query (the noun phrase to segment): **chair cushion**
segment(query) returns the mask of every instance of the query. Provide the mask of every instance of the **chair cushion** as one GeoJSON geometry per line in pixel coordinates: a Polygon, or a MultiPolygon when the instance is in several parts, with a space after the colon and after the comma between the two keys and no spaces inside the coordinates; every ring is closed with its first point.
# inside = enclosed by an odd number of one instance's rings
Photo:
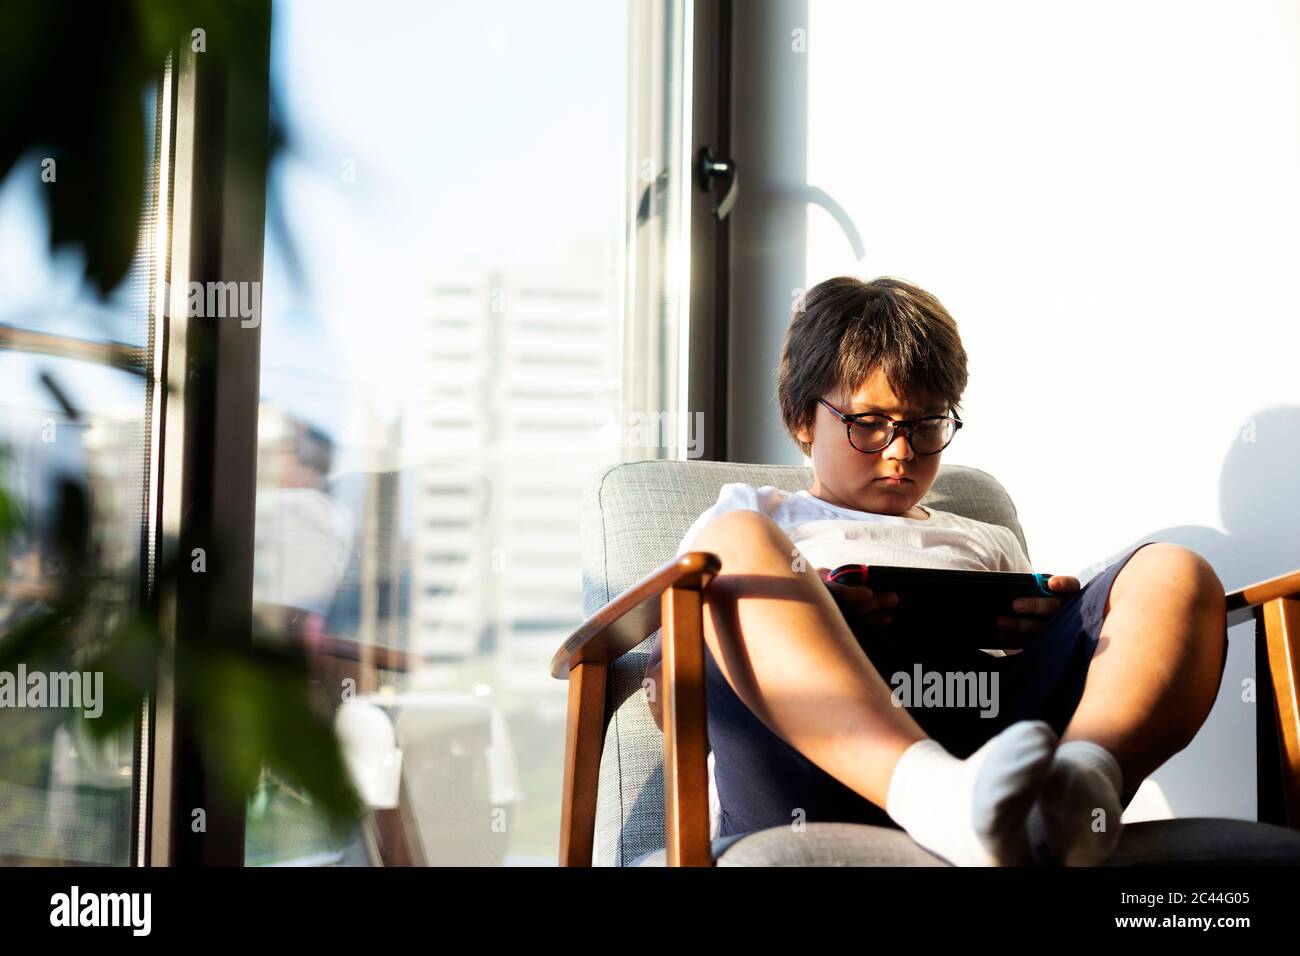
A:
{"type": "MultiPolygon", "coordinates": [[[[1126,825],[1120,844],[1105,865],[1111,867],[1190,865],[1295,865],[1300,863],[1300,832],[1272,825],[1234,819],[1186,818],[1170,820],[1146,821],[1126,825]]],[[[799,833],[784,825],[750,834],[728,836],[714,841],[713,854],[717,866],[949,866],[947,862],[920,847],[903,830],[849,823],[812,823],[799,833]]],[[[630,866],[665,866],[666,855],[661,847],[634,860],[630,866]]]]}
{"type": "Polygon", "coordinates": [[[1300,832],[1284,827],[1247,820],[1221,818],[1189,817],[1126,824],[1119,846],[1106,862],[1106,866],[1273,865],[1300,865],[1300,832]]]}
{"type": "MultiPolygon", "coordinates": [[[[900,829],[848,823],[811,823],[799,832],[788,826],[779,826],[749,834],[733,835],[714,840],[713,856],[717,866],[950,866],[947,862],[923,849],[900,829]]],[[[666,851],[661,848],[632,861],[631,866],[666,866],[666,851]]]]}
{"type": "MultiPolygon", "coordinates": [[[[686,460],[672,461],[651,460],[617,464],[602,468],[590,478],[584,491],[581,518],[584,614],[589,617],[632,584],[673,557],[682,538],[697,516],[715,503],[721,486],[740,481],[756,486],[770,485],[791,491],[811,488],[813,471],[807,467],[686,460]]],[[[650,714],[641,685],[654,634],[610,666],[605,713],[606,731],[600,768],[594,858],[595,865],[621,865],[664,846],[662,752],[662,736],[650,714]]],[[[944,463],[922,503],[933,508],[1008,527],[1029,552],[1009,495],[992,476],[976,468],[944,463]]]]}

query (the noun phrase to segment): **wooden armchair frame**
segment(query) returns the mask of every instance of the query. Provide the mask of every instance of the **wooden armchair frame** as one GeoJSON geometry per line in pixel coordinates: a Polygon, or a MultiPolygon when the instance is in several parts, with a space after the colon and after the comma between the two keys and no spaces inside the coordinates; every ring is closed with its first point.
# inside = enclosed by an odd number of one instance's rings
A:
{"type": "MultiPolygon", "coordinates": [[[[692,551],[670,560],[625,590],[579,626],[556,653],[551,664],[551,676],[569,680],[559,861],[562,866],[591,866],[594,841],[599,767],[603,747],[605,692],[609,665],[661,627],[666,865],[671,866],[713,866],[708,801],[707,758],[708,749],[704,669],[703,592],[722,567],[719,557],[709,552],[692,551]]],[[[1256,623],[1257,783],[1259,820],[1300,830],[1300,569],[1226,594],[1229,626],[1253,618],[1256,623]]]]}

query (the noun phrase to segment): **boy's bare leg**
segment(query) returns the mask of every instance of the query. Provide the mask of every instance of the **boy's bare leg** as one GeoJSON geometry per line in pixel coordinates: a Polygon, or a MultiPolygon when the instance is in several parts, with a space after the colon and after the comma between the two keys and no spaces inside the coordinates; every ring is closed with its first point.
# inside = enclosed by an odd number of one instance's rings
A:
{"type": "Polygon", "coordinates": [[[892,769],[905,749],[927,735],[906,710],[893,704],[890,688],[868,659],[832,596],[810,565],[797,571],[795,547],[771,519],[755,511],[735,511],[722,514],[698,532],[691,549],[718,554],[722,570],[705,591],[704,638],[716,663],[740,699],[774,732],[819,767],[878,806],[885,807],[892,769]]]}
{"type": "Polygon", "coordinates": [[[1211,710],[1220,686],[1226,627],[1225,588],[1210,564],[1201,555],[1173,543],[1155,542],[1140,549],[1131,556],[1112,583],[1099,642],[1088,671],[1083,696],[1060,741],[1090,740],[1109,750],[1120,763],[1125,781],[1141,780],[1190,743],[1211,710]]]}
{"type": "Polygon", "coordinates": [[[828,590],[811,567],[796,566],[797,553],[789,539],[767,515],[748,510],[723,513],[703,528],[694,540],[693,549],[717,553],[722,569],[704,592],[704,638],[713,658],[737,695],[768,727],[825,772],[882,808],[922,846],[958,865],[1003,865],[1029,862],[1027,817],[1051,770],[1057,736],[1043,721],[1020,721],[1005,730],[963,761],[926,736],[907,711],[894,705],[889,688],[861,648],[828,590]]]}
{"type": "Polygon", "coordinates": [[[1122,832],[1120,795],[1191,742],[1211,709],[1220,684],[1226,626],[1225,593],[1221,582],[1206,559],[1181,546],[1160,542],[1142,547],[1130,557],[1112,583],[1097,649],[1090,663],[1082,699],[1064,733],[1042,796],[1030,815],[1030,831],[1038,856],[1072,865],[1097,865],[1115,850],[1122,832]]]}

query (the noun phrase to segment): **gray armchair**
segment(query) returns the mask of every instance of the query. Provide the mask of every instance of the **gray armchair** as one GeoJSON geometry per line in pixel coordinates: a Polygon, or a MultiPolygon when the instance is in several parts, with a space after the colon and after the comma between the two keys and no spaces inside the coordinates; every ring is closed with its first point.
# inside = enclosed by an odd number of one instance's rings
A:
{"type": "MultiPolygon", "coordinates": [[[[721,485],[736,481],[793,490],[811,487],[810,468],[701,461],[641,461],[604,467],[588,481],[582,508],[584,623],[554,655],[552,676],[570,680],[559,863],[572,866],[735,865],[944,866],[948,863],[918,846],[902,829],[815,821],[799,833],[785,826],[710,841],[703,661],[702,593],[721,565],[715,555],[696,551],[674,558],[682,536],[696,517],[714,503],[721,485]],[[652,639],[663,625],[663,733],[652,719],[642,684],[652,639]]],[[[1257,637],[1259,794],[1260,822],[1228,819],[1188,818],[1129,824],[1108,865],[1300,864],[1300,711],[1297,707],[1300,658],[1300,571],[1228,594],[1229,622],[1255,616],[1257,637]]],[[[974,468],[944,463],[923,504],[1010,528],[1029,552],[1010,496],[991,475],[974,468]]]]}

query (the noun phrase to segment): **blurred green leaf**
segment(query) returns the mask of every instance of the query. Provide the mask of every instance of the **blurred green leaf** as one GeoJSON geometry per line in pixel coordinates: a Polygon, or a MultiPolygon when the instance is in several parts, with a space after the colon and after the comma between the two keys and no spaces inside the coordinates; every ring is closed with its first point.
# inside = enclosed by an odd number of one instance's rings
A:
{"type": "Polygon", "coordinates": [[[223,768],[233,792],[244,797],[255,789],[265,762],[287,781],[310,793],[322,810],[330,816],[355,819],[362,813],[359,798],[352,786],[332,724],[328,703],[312,699],[312,685],[306,678],[306,659],[260,644],[249,655],[218,648],[205,653],[184,677],[201,726],[201,735],[217,765],[223,768]]]}
{"type": "MultiPolygon", "coordinates": [[[[205,56],[221,61],[237,83],[243,76],[256,83],[257,71],[264,71],[263,53],[253,41],[265,16],[266,0],[13,0],[0,7],[0,116],[4,116],[5,134],[0,140],[0,182],[13,174],[41,184],[39,195],[49,214],[51,253],[70,247],[84,252],[84,276],[102,298],[117,287],[130,269],[138,238],[145,177],[147,92],[155,86],[171,49],[190,46],[194,29],[204,30],[205,56]],[[54,181],[42,178],[46,159],[54,160],[54,181]]],[[[274,115],[265,144],[250,142],[237,158],[246,163],[245,175],[262,177],[285,138],[274,115]]]]}
{"type": "MultiPolygon", "coordinates": [[[[112,577],[97,565],[89,491],[80,481],[61,478],[56,512],[48,530],[57,567],[52,572],[53,593],[10,609],[0,636],[0,670],[15,671],[21,663],[30,672],[86,671],[103,673],[102,710],[94,719],[75,709],[45,716],[66,722],[79,721],[88,738],[102,743],[132,725],[146,697],[156,693],[160,672],[175,673],[175,697],[194,721],[196,742],[232,801],[243,801],[272,775],[305,795],[335,833],[360,817],[364,808],[351,782],[333,726],[334,702],[311,679],[310,663],[303,649],[260,639],[245,645],[214,644],[180,633],[176,655],[172,653],[149,605],[120,620],[120,583],[104,592],[101,584],[112,577]]],[[[163,594],[174,588],[186,565],[166,562],[157,568],[154,584],[163,594]]],[[[222,565],[218,543],[208,557],[215,566],[222,565]]]]}
{"type": "Polygon", "coordinates": [[[85,720],[85,730],[92,739],[106,740],[132,722],[139,713],[144,698],[155,694],[160,666],[166,659],[161,635],[153,619],[142,615],[133,617],[106,640],[99,652],[89,657],[79,669],[103,673],[102,712],[97,718],[85,720]]]}
{"type": "MultiPolygon", "coordinates": [[[[0,183],[12,176],[33,178],[48,213],[50,253],[73,249],[84,253],[84,278],[102,298],[119,285],[131,267],[138,239],[148,150],[146,104],[171,50],[188,48],[194,29],[204,30],[205,56],[217,61],[237,89],[261,89],[266,50],[246,39],[262,35],[268,0],[19,0],[0,6],[0,109],[6,132],[0,139],[0,183]],[[41,180],[45,158],[55,160],[53,182],[41,180]]],[[[41,569],[41,579],[56,583],[55,595],[7,599],[0,625],[0,668],[13,670],[19,663],[48,670],[92,670],[104,673],[103,715],[83,722],[92,739],[105,740],[134,720],[145,697],[156,692],[159,673],[176,659],[187,663],[176,675],[175,695],[194,716],[200,745],[232,792],[241,797],[285,784],[301,789],[332,822],[356,819],[362,810],[332,728],[332,703],[316,694],[305,656],[255,642],[252,648],[209,647],[179,635],[184,653],[172,657],[150,606],[119,622],[120,608],[103,588],[108,571],[98,566],[88,488],[75,481],[63,481],[49,538],[55,567],[41,569]]],[[[269,128],[241,137],[233,177],[246,182],[264,181],[270,162],[287,145],[278,110],[272,101],[269,128]]],[[[10,547],[31,533],[20,505],[0,481],[0,555],[7,573],[10,547]]],[[[161,567],[155,574],[156,593],[167,593],[184,569],[161,567]]]]}

